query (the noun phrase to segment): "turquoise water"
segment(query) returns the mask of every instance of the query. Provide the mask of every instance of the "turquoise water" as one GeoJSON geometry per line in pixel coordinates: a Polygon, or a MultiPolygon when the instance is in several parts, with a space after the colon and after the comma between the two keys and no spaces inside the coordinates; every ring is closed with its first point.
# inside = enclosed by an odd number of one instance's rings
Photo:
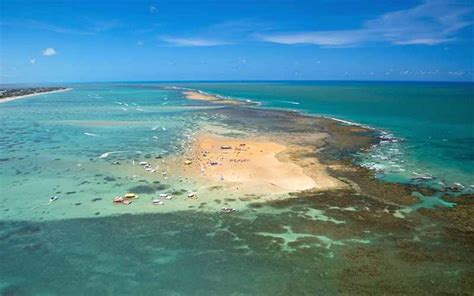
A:
{"type": "Polygon", "coordinates": [[[392,181],[412,182],[416,174],[430,174],[437,178],[429,183],[438,187],[449,185],[456,181],[468,188],[474,184],[474,83],[455,83],[361,82],[280,82],[278,83],[210,83],[186,84],[186,86],[226,96],[249,99],[261,102],[263,107],[297,110],[312,114],[332,117],[370,126],[385,131],[399,140],[391,145],[383,145],[362,157],[361,163],[378,169],[382,178],[392,181]]]}
{"type": "MultiPolygon", "coordinates": [[[[167,166],[162,157],[179,154],[188,146],[194,132],[210,123],[224,125],[227,113],[219,111],[222,107],[202,102],[185,100],[180,91],[164,86],[185,84],[141,83],[71,85],[73,91],[37,96],[1,104],[0,159],[0,295],[326,295],[381,291],[413,294],[436,283],[436,290],[459,294],[464,288],[460,285],[472,265],[469,261],[445,260],[420,264],[412,264],[401,245],[418,242],[415,251],[469,258],[464,248],[439,236],[434,224],[388,230],[360,219],[373,204],[354,195],[350,205],[337,204],[337,198],[304,198],[292,200],[280,206],[270,205],[239,210],[236,215],[226,215],[213,208],[201,211],[202,200],[192,204],[179,194],[195,190],[198,185],[175,176],[161,175],[167,166]],[[111,199],[128,191],[137,192],[141,197],[130,206],[112,206],[111,199]],[[162,207],[150,206],[150,197],[170,191],[176,192],[176,198],[162,207]],[[151,173],[138,164],[143,161],[151,162],[157,171],[151,173]],[[60,196],[54,203],[49,203],[49,196],[60,196]],[[386,261],[390,269],[378,270],[386,261]],[[370,258],[370,264],[356,258],[370,258]],[[359,270],[371,270],[369,277],[359,270]]],[[[359,122],[389,131],[402,141],[392,142],[361,157],[361,162],[374,162],[387,166],[390,160],[404,167],[411,177],[411,169],[436,176],[445,182],[472,184],[472,121],[470,117],[472,98],[472,85],[412,85],[285,83],[250,84],[186,84],[187,86],[223,95],[261,102],[263,107],[294,109],[359,122]],[[388,161],[379,158],[384,149],[394,152],[388,161]]],[[[420,196],[421,207],[446,206],[440,198],[431,199],[420,196]]],[[[384,178],[401,178],[405,175],[387,170],[380,174],[384,178]]],[[[381,211],[373,220],[380,222],[381,211]]],[[[399,219],[388,213],[386,219],[399,219]]]]}
{"type": "MultiPolygon", "coordinates": [[[[32,219],[36,220],[79,217],[128,212],[123,208],[109,206],[111,198],[131,190],[137,193],[149,194],[168,189],[176,181],[176,176],[166,179],[160,173],[167,168],[157,157],[180,153],[198,122],[212,119],[213,115],[205,112],[216,107],[184,100],[181,93],[164,89],[121,85],[78,85],[72,91],[22,99],[2,104],[0,111],[0,117],[3,122],[0,143],[2,147],[0,181],[3,192],[1,209],[6,219],[32,219]],[[63,208],[47,207],[49,196],[61,196],[61,203],[71,205],[65,213],[63,208]],[[157,172],[147,172],[138,164],[143,161],[153,161],[157,172]]],[[[192,184],[182,183],[178,190],[191,190],[192,184]]],[[[144,211],[151,210],[144,204],[137,203],[144,211]]]]}

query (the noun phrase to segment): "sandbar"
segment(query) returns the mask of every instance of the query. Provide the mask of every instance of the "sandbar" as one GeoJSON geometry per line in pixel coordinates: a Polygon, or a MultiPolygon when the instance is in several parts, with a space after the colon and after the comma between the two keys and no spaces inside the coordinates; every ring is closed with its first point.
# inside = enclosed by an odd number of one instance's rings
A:
{"type": "Polygon", "coordinates": [[[185,154],[182,167],[183,173],[192,179],[201,179],[210,186],[223,186],[237,190],[242,193],[255,194],[283,194],[314,189],[325,190],[339,188],[344,185],[326,172],[326,167],[321,164],[313,162],[317,166],[311,168],[318,173],[308,174],[303,167],[290,159],[286,154],[294,149],[268,139],[260,138],[232,138],[209,134],[201,134],[196,139],[189,153],[185,154]]]}
{"type": "Polygon", "coordinates": [[[235,100],[225,99],[209,94],[204,93],[195,91],[184,91],[183,93],[186,97],[188,99],[192,100],[205,101],[209,102],[226,104],[235,105],[239,105],[243,104],[243,102],[235,100]]]}

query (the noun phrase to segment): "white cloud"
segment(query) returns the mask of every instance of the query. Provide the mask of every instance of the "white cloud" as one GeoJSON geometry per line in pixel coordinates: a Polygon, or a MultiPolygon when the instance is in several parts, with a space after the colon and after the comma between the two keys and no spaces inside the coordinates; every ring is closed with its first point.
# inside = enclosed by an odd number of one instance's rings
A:
{"type": "Polygon", "coordinates": [[[58,26],[37,21],[33,20],[26,20],[21,22],[16,22],[9,21],[1,23],[1,26],[19,28],[23,28],[31,30],[41,30],[48,31],[61,34],[82,35],[89,35],[94,33],[86,30],[69,28],[58,26]]]}
{"type": "Polygon", "coordinates": [[[0,26],[19,28],[24,28],[30,30],[40,30],[52,32],[60,34],[77,35],[93,35],[101,33],[112,30],[118,28],[122,26],[122,24],[115,20],[105,21],[85,20],[79,28],[72,28],[54,25],[34,20],[27,20],[20,22],[13,22],[9,21],[0,23],[0,26]]]}
{"type": "Polygon", "coordinates": [[[472,24],[472,7],[467,3],[455,0],[450,1],[434,0],[427,0],[419,5],[409,9],[396,11],[384,14],[377,18],[365,22],[361,28],[356,29],[333,31],[318,31],[265,34],[256,36],[261,40],[269,42],[285,44],[313,44],[323,46],[348,46],[361,44],[371,42],[386,42],[398,45],[434,45],[449,42],[455,40],[455,34],[464,28],[472,24]]]}
{"type": "Polygon", "coordinates": [[[462,76],[466,73],[463,71],[449,71],[448,74],[452,76],[462,76]]]}
{"type": "Polygon", "coordinates": [[[197,38],[182,38],[166,37],[162,37],[161,39],[166,42],[173,45],[177,46],[190,47],[205,47],[214,46],[229,45],[230,43],[220,40],[213,39],[197,38]]]}
{"type": "Polygon", "coordinates": [[[153,5],[150,5],[149,8],[149,12],[152,13],[157,13],[158,11],[157,7],[153,5]]]}
{"type": "Polygon", "coordinates": [[[33,64],[37,63],[36,62],[36,59],[30,59],[30,63],[33,64]]]}
{"type": "Polygon", "coordinates": [[[53,48],[49,47],[51,48],[47,48],[43,50],[42,55],[45,56],[53,56],[57,54],[57,51],[53,48]]]}
{"type": "Polygon", "coordinates": [[[400,45],[414,45],[418,44],[429,45],[436,45],[442,43],[443,43],[455,40],[452,38],[418,38],[420,39],[413,38],[415,39],[401,40],[396,41],[398,40],[393,41],[393,44],[400,45]]]}
{"type": "Polygon", "coordinates": [[[213,24],[205,27],[192,29],[184,36],[171,36],[167,35],[161,36],[161,40],[174,46],[189,47],[198,47],[230,45],[241,42],[251,41],[255,41],[253,35],[257,32],[265,32],[272,28],[271,24],[262,22],[255,21],[254,19],[241,19],[239,20],[230,20],[213,24]]]}
{"type": "Polygon", "coordinates": [[[285,44],[315,44],[323,46],[343,46],[361,43],[367,40],[368,36],[364,30],[350,30],[346,31],[329,31],[307,32],[281,34],[267,35],[257,35],[257,38],[269,42],[285,44]]]}

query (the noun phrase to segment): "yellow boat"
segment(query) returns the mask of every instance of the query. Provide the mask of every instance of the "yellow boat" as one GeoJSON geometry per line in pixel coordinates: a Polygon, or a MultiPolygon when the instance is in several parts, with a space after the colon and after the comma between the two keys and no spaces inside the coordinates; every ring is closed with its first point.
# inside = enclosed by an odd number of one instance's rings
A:
{"type": "Polygon", "coordinates": [[[134,193],[128,193],[124,195],[124,197],[129,199],[134,198],[139,198],[137,197],[139,196],[134,193]]]}

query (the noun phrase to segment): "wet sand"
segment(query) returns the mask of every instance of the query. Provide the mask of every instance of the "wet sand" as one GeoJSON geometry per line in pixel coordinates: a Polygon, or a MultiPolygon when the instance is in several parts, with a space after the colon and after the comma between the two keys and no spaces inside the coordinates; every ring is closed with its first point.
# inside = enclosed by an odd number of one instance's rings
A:
{"type": "Polygon", "coordinates": [[[20,96],[10,97],[2,99],[0,99],[0,103],[4,103],[20,99],[30,97],[47,94],[50,94],[55,93],[69,91],[73,89],[71,88],[67,88],[65,89],[57,90],[53,91],[36,93],[20,96]]]}

